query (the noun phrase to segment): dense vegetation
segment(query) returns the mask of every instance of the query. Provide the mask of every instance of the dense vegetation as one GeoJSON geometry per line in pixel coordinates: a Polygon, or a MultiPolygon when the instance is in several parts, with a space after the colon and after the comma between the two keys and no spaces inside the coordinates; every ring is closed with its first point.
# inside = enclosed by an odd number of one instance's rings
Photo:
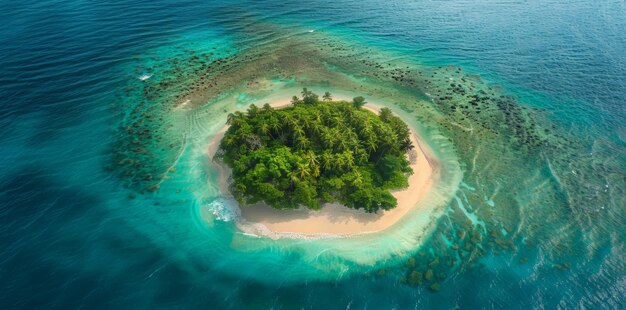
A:
{"type": "Polygon", "coordinates": [[[404,154],[412,147],[409,128],[403,121],[386,108],[381,109],[379,115],[361,108],[365,103],[364,97],[355,97],[352,102],[333,101],[330,93],[326,92],[321,102],[316,95],[304,88],[301,99],[294,95],[290,108],[274,109],[267,104],[260,108],[251,104],[246,113],[238,112],[229,114],[227,122],[230,126],[222,140],[218,154],[232,169],[233,181],[230,185],[230,190],[240,203],[250,204],[262,201],[276,208],[295,208],[301,205],[317,210],[323,203],[337,201],[346,206],[372,212],[394,208],[398,203],[388,190],[408,187],[408,176],[413,172],[404,154]]]}

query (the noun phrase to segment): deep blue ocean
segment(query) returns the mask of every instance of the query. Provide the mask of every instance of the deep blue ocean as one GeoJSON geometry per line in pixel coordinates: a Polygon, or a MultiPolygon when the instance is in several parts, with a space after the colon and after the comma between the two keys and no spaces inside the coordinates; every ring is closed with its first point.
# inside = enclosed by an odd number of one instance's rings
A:
{"type": "MultiPolygon", "coordinates": [[[[320,1],[141,1],[29,1],[0,0],[0,239],[0,309],[149,308],[274,309],[418,309],[425,308],[508,309],[553,308],[626,309],[626,293],[626,169],[626,2],[618,0],[534,1],[491,0],[465,1],[352,0],[320,1]],[[239,34],[268,25],[309,28],[391,53],[400,59],[426,66],[457,66],[515,97],[521,105],[541,110],[557,129],[580,140],[574,143],[598,158],[591,166],[612,173],[600,190],[611,194],[601,201],[589,196],[573,199],[579,190],[564,183],[555,187],[571,210],[550,211],[543,220],[524,216],[523,201],[512,221],[523,227],[533,220],[536,235],[515,234],[508,251],[486,250],[473,267],[452,269],[440,278],[441,288],[413,287],[400,280],[406,271],[356,272],[332,279],[309,277],[300,268],[299,256],[277,245],[254,250],[242,250],[231,223],[218,221],[207,226],[198,210],[207,201],[196,199],[192,191],[177,196],[164,193],[166,189],[185,188],[192,174],[202,169],[202,164],[187,160],[178,173],[155,193],[135,193],[108,167],[123,119],[118,103],[125,100],[127,85],[139,82],[141,75],[159,74],[151,66],[180,46],[197,50],[225,48],[224,55],[273,37],[261,30],[245,40],[239,34]],[[599,227],[579,225],[582,209],[602,217],[599,227]],[[567,259],[546,253],[547,248],[567,249],[567,259]],[[548,214],[558,214],[558,224],[548,214]]],[[[518,183],[542,185],[540,177],[553,169],[548,158],[546,168],[518,183]]],[[[482,187],[467,179],[462,183],[465,191],[482,187]]],[[[388,263],[389,271],[405,263],[388,263]]],[[[536,167],[531,165],[516,168],[529,171],[536,167]]],[[[459,192],[456,204],[467,198],[459,192]]],[[[511,234],[508,228],[501,228],[501,235],[511,234]]],[[[460,165],[471,176],[469,165],[460,165]]],[[[425,252],[435,256],[434,246],[425,252]]],[[[547,209],[552,200],[542,200],[547,209]]]]}

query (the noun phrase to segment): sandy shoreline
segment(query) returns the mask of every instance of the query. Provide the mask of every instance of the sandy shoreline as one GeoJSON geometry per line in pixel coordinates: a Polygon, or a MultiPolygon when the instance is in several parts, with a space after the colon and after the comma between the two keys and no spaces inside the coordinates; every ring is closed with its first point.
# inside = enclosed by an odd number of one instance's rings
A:
{"type": "MultiPolygon", "coordinates": [[[[409,188],[392,192],[399,204],[396,208],[376,214],[368,214],[363,211],[347,208],[337,203],[325,204],[320,211],[313,211],[303,208],[296,210],[278,210],[262,204],[239,206],[237,222],[238,227],[245,233],[267,236],[274,238],[285,237],[302,237],[347,236],[359,234],[379,232],[388,228],[400,220],[411,211],[420,207],[420,203],[426,196],[433,185],[436,175],[436,164],[432,156],[428,156],[416,133],[411,128],[411,140],[414,146],[411,156],[411,167],[414,172],[409,178],[409,188]]],[[[211,166],[215,168],[219,176],[218,181],[221,192],[229,196],[228,187],[230,169],[224,165],[212,159],[227,128],[227,125],[216,134],[207,147],[207,154],[211,162],[211,166]]],[[[273,107],[282,107],[290,105],[288,100],[271,103],[273,107]]],[[[380,108],[376,105],[368,104],[365,108],[377,112],[380,108]]]]}

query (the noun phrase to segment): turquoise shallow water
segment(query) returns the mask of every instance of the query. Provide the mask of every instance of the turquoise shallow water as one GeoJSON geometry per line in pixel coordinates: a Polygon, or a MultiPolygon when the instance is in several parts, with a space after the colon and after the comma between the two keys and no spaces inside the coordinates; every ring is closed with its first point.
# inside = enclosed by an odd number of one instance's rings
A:
{"type": "Polygon", "coordinates": [[[117,1],[102,3],[44,1],[30,4],[3,0],[0,35],[0,166],[3,172],[0,182],[0,307],[5,308],[192,308],[435,308],[625,308],[624,248],[626,148],[625,116],[626,73],[626,9],[621,1],[524,3],[504,1],[378,1],[294,2],[231,2],[213,4],[196,1],[117,1]],[[254,92],[232,86],[226,77],[264,80],[261,64],[272,55],[280,55],[287,39],[323,47],[320,51],[294,49],[293,54],[309,56],[309,60],[281,58],[283,73],[271,77],[272,87],[286,92],[307,83],[316,90],[361,91],[390,106],[420,130],[446,164],[451,177],[458,168],[463,178],[448,191],[441,190],[443,203],[424,235],[394,235],[350,241],[273,241],[241,235],[231,222],[213,219],[210,208],[224,204],[202,149],[224,120],[225,112],[272,95],[261,87],[254,92]],[[202,70],[193,55],[207,55],[206,61],[234,58],[216,72],[220,97],[204,100],[193,96],[194,83],[202,70]],[[133,139],[124,129],[138,120],[145,120],[138,128],[151,130],[138,139],[154,157],[130,150],[133,139]],[[174,166],[154,193],[147,190],[146,172],[156,175],[174,166]],[[188,98],[199,101],[193,109],[171,110],[167,104],[188,98]],[[120,153],[141,165],[130,170],[118,167],[120,153]],[[375,65],[412,71],[389,78],[379,77],[389,73],[375,65]],[[406,81],[420,71],[416,87],[406,81]],[[475,106],[466,96],[479,94],[475,106]],[[288,74],[305,67],[295,79],[288,74]]]}

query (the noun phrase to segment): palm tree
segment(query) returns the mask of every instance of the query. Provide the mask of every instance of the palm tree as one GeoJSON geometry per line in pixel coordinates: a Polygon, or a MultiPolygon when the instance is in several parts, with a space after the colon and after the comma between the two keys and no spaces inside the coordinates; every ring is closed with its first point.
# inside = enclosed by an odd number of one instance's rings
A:
{"type": "Polygon", "coordinates": [[[343,158],[344,157],[340,155],[342,154],[336,154],[333,156],[333,160],[334,166],[337,170],[343,170],[344,166],[345,166],[345,162],[343,158]]]}
{"type": "Polygon", "coordinates": [[[289,177],[292,187],[295,183],[299,182],[300,178],[299,179],[298,172],[295,170],[291,170],[289,173],[289,177]]]}
{"type": "Polygon", "coordinates": [[[303,157],[307,162],[310,165],[316,165],[319,163],[315,154],[313,151],[309,150],[306,154],[303,155],[303,157]]]}
{"type": "Polygon", "coordinates": [[[268,135],[273,138],[270,132],[270,127],[268,123],[266,122],[262,122],[259,126],[259,131],[265,135],[268,135]]]}
{"type": "Polygon", "coordinates": [[[310,175],[310,173],[308,165],[304,163],[299,162],[297,165],[296,172],[300,179],[303,179],[310,175]]]}
{"type": "Polygon", "coordinates": [[[318,177],[320,174],[320,170],[319,166],[315,166],[311,169],[313,169],[313,173],[314,177],[318,177]]]}
{"type": "Polygon", "coordinates": [[[335,116],[334,116],[329,119],[330,123],[333,127],[341,125],[343,122],[343,120],[341,116],[337,115],[335,116]]]}
{"type": "Polygon", "coordinates": [[[314,120],[313,119],[313,123],[309,126],[312,131],[318,138],[320,135],[320,134],[324,128],[324,127],[321,122],[314,120]]]}
{"type": "Polygon", "coordinates": [[[313,170],[313,174],[315,177],[319,176],[320,171],[319,170],[319,163],[314,152],[309,150],[303,157],[307,163],[308,166],[313,170]]]}
{"type": "Polygon", "coordinates": [[[391,118],[392,114],[391,110],[388,108],[382,108],[379,113],[379,118],[385,122],[386,122],[391,118]]]}
{"type": "MultiPolygon", "coordinates": [[[[354,122],[353,117],[354,119],[355,112],[354,114],[354,110],[350,109],[348,109],[344,111],[344,115],[346,119],[347,118],[350,123],[354,122]]],[[[359,108],[358,106],[357,108],[359,108]]]]}
{"type": "Polygon", "coordinates": [[[368,137],[366,141],[366,145],[368,149],[369,152],[375,152],[378,146],[377,142],[378,142],[374,135],[368,135],[368,137]]]}
{"type": "Polygon", "coordinates": [[[308,90],[307,88],[303,88],[303,90],[301,93],[303,97],[303,98],[302,102],[306,104],[314,104],[318,102],[318,95],[314,94],[313,92],[308,90]]]}
{"type": "Polygon", "coordinates": [[[347,139],[346,141],[345,137],[342,137],[338,139],[338,150],[343,151],[349,149],[349,145],[347,139]]]}
{"type": "Polygon", "coordinates": [[[368,161],[369,155],[368,153],[362,150],[360,150],[356,155],[358,161],[362,163],[364,163],[368,161]]]}
{"type": "MultiPolygon", "coordinates": [[[[285,114],[281,115],[281,117],[283,119],[279,120],[286,126],[283,127],[287,130],[285,131],[293,131],[294,121],[292,116],[290,115],[292,114],[285,114]]],[[[294,123],[297,125],[297,122],[294,123]]]]}
{"type": "Polygon", "coordinates": [[[300,127],[297,123],[292,125],[292,130],[295,136],[299,138],[300,137],[304,137],[305,133],[301,126],[300,127]]]}
{"type": "Polygon", "coordinates": [[[331,170],[333,165],[333,155],[328,151],[326,151],[321,155],[321,159],[323,164],[323,168],[326,170],[331,170]]]}
{"type": "Polygon", "coordinates": [[[335,134],[333,130],[329,130],[325,128],[322,131],[321,140],[322,138],[322,143],[324,144],[325,148],[333,148],[336,143],[338,137],[335,134]]]}
{"type": "Polygon", "coordinates": [[[267,120],[267,122],[268,126],[273,130],[276,132],[282,127],[281,124],[276,117],[272,116],[267,120]]]}
{"type": "Polygon", "coordinates": [[[323,96],[323,101],[332,101],[332,97],[331,93],[327,91],[323,96]]]}
{"type": "Polygon", "coordinates": [[[359,147],[359,138],[357,134],[353,131],[347,131],[347,133],[349,148],[347,149],[354,149],[359,147]]]}
{"type": "Polygon", "coordinates": [[[227,124],[232,126],[236,126],[238,127],[242,125],[245,121],[245,116],[242,112],[238,111],[231,113],[227,116],[227,124]]]}
{"type": "Polygon", "coordinates": [[[303,88],[302,92],[301,93],[303,97],[303,99],[305,99],[312,95],[312,91],[310,91],[306,88],[303,88]]]}
{"type": "Polygon", "coordinates": [[[321,124],[322,122],[322,115],[320,111],[318,110],[317,109],[314,113],[314,118],[315,122],[321,124]]]}
{"type": "Polygon", "coordinates": [[[359,187],[363,182],[363,178],[359,171],[358,170],[354,170],[353,172],[354,178],[352,181],[352,184],[357,187],[359,187]]]}
{"type": "Polygon", "coordinates": [[[293,96],[291,102],[292,105],[296,105],[302,102],[300,100],[297,96],[293,96]]]}
{"type": "Polygon", "coordinates": [[[289,117],[286,119],[289,125],[294,129],[297,127],[301,127],[300,126],[299,120],[295,117],[289,117]]]}
{"type": "Polygon", "coordinates": [[[352,154],[352,151],[347,151],[341,154],[344,159],[345,165],[350,169],[354,167],[354,158],[352,154]]]}
{"type": "Polygon", "coordinates": [[[308,138],[302,135],[303,136],[298,136],[296,142],[298,148],[301,149],[305,149],[309,147],[310,146],[310,142],[308,138]]]}
{"type": "Polygon", "coordinates": [[[234,144],[235,142],[235,137],[231,135],[226,135],[222,141],[226,146],[230,146],[234,144]]]}
{"type": "Polygon", "coordinates": [[[310,124],[310,121],[307,115],[302,115],[299,119],[300,122],[304,128],[309,128],[310,124]]]}
{"type": "Polygon", "coordinates": [[[359,97],[354,97],[352,103],[354,107],[358,109],[362,107],[366,102],[365,103],[365,98],[361,96],[357,96],[359,97]]]}
{"type": "Polygon", "coordinates": [[[248,117],[251,118],[255,117],[258,113],[259,109],[255,104],[251,104],[247,110],[248,117]]]}

